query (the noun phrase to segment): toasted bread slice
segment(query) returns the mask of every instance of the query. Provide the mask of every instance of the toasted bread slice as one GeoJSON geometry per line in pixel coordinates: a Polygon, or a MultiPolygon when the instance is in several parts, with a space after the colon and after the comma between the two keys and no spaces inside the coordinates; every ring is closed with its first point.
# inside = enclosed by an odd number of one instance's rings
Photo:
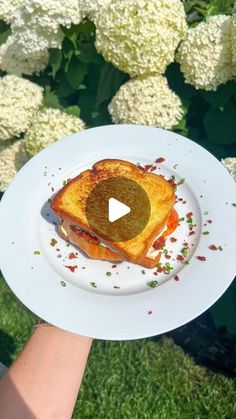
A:
{"type": "MultiPolygon", "coordinates": [[[[73,226],[77,226],[90,233],[94,234],[87,220],[86,213],[86,201],[94,186],[103,180],[116,177],[121,177],[133,180],[141,186],[146,192],[150,200],[151,210],[149,221],[143,231],[137,236],[131,240],[116,242],[110,242],[101,237],[100,239],[112,249],[122,255],[128,260],[135,263],[139,263],[146,255],[148,249],[157,235],[162,231],[166,224],[170,211],[175,203],[175,191],[173,185],[168,182],[162,177],[152,173],[147,173],[144,169],[126,161],[115,159],[105,159],[94,164],[91,170],[86,170],[66,184],[57,194],[53,199],[51,203],[51,207],[58,217],[73,226]]],[[[137,196],[137,206],[139,205],[137,196]]]]}

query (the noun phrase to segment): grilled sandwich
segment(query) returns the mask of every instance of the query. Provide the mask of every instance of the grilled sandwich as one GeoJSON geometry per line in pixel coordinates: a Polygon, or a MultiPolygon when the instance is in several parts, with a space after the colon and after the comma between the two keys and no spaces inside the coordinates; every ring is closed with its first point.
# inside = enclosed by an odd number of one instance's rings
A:
{"type": "Polygon", "coordinates": [[[100,161],[93,165],[92,169],[86,170],[66,184],[54,197],[51,202],[51,208],[60,220],[59,229],[59,233],[64,239],[69,241],[77,246],[91,258],[101,260],[107,260],[113,262],[117,262],[128,261],[149,268],[155,267],[159,261],[161,256],[160,249],[164,244],[165,237],[173,231],[178,225],[178,215],[174,209],[175,197],[175,191],[174,186],[162,177],[155,174],[147,172],[141,167],[126,161],[115,159],[108,159],[100,161]],[[145,191],[149,198],[151,210],[149,219],[147,225],[139,235],[129,240],[115,242],[100,236],[92,230],[87,220],[86,211],[86,203],[90,193],[97,184],[104,180],[119,177],[130,179],[140,185],[145,191]]]}

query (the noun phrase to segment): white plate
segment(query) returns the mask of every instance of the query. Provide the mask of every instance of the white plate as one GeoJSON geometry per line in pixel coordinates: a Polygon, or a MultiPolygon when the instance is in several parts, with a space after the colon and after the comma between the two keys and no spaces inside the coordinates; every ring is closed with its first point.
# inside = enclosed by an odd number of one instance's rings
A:
{"type": "Polygon", "coordinates": [[[236,209],[232,204],[236,202],[236,187],[234,181],[221,164],[203,148],[191,141],[171,132],[140,126],[114,125],[87,130],[54,143],[28,162],[17,175],[4,195],[0,207],[0,247],[1,271],[15,294],[26,306],[40,317],[57,326],[73,332],[97,338],[117,340],[142,338],[166,332],[184,324],[203,312],[220,297],[232,281],[236,271],[235,249],[236,209]],[[171,259],[162,258],[162,263],[170,263],[173,268],[170,274],[159,273],[157,277],[153,271],[127,263],[118,264],[114,268],[110,262],[90,260],[73,246],[67,247],[66,242],[59,238],[54,224],[55,220],[49,208],[48,199],[63,185],[63,181],[76,175],[102,158],[120,158],[143,165],[152,164],[158,157],[165,157],[165,162],[157,165],[156,173],[164,174],[168,178],[174,175],[177,182],[184,177],[186,182],[177,187],[177,195],[184,201],[178,201],[176,207],[180,217],[185,217],[188,212],[193,212],[194,234],[190,238],[188,223],[184,219],[173,235],[177,240],[174,244],[167,240],[167,246],[171,259]],[[188,265],[175,259],[187,240],[189,244],[188,265]],[[78,251],[78,259],[68,259],[69,253],[78,251]],[[222,246],[223,250],[209,250],[211,244],[222,246]],[[155,288],[150,287],[150,282],[157,280],[159,285],[155,288]],[[77,266],[74,273],[64,266],[77,266]],[[52,237],[58,241],[54,247],[50,245],[52,237]],[[200,261],[197,256],[205,256],[207,261],[200,261]],[[92,287],[94,281],[97,288],[92,287]],[[208,235],[202,234],[208,230],[208,235]]]}

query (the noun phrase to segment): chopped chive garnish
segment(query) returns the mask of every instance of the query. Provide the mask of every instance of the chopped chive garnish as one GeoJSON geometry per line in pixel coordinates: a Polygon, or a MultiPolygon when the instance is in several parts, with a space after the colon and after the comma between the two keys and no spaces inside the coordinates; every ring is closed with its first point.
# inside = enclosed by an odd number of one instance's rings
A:
{"type": "Polygon", "coordinates": [[[67,243],[66,246],[69,247],[70,245],[70,243],[67,243]]]}
{"type": "Polygon", "coordinates": [[[145,270],[142,270],[141,272],[144,276],[146,274],[145,270]]]}
{"type": "Polygon", "coordinates": [[[61,258],[62,256],[62,254],[58,254],[57,257],[57,258],[61,258]]]}
{"type": "Polygon", "coordinates": [[[189,229],[191,229],[197,226],[195,225],[197,224],[189,224],[188,227],[189,225],[189,229]]]}
{"type": "Polygon", "coordinates": [[[185,220],[185,217],[183,217],[179,219],[180,222],[185,220]]]}
{"type": "Polygon", "coordinates": [[[164,248],[163,250],[163,254],[166,255],[168,254],[168,250],[164,248]]]}
{"type": "Polygon", "coordinates": [[[34,255],[40,255],[41,254],[40,251],[34,251],[34,255]]]}
{"type": "Polygon", "coordinates": [[[93,288],[97,288],[97,286],[95,282],[90,282],[90,284],[93,288]]]}
{"type": "Polygon", "coordinates": [[[209,233],[209,231],[205,231],[204,230],[203,235],[208,235],[209,233]]]}
{"type": "Polygon", "coordinates": [[[51,203],[51,199],[49,197],[48,202],[49,203],[51,203]]]}
{"type": "Polygon", "coordinates": [[[106,247],[101,241],[98,245],[99,247],[106,248],[106,247]]]}
{"type": "Polygon", "coordinates": [[[158,285],[158,281],[151,281],[148,285],[152,288],[156,288],[158,285]]]}
{"type": "Polygon", "coordinates": [[[108,276],[111,276],[113,274],[110,272],[106,272],[107,277],[108,276]]]}
{"type": "Polygon", "coordinates": [[[208,215],[208,211],[206,211],[205,210],[204,215],[208,215]]]}
{"type": "Polygon", "coordinates": [[[236,203],[232,203],[232,206],[235,207],[236,207],[236,203]]]}
{"type": "Polygon", "coordinates": [[[180,185],[184,183],[185,183],[185,178],[182,178],[178,183],[178,185],[180,185]]]}
{"type": "Polygon", "coordinates": [[[162,265],[162,263],[159,263],[155,266],[158,268],[160,268],[162,265]]]}
{"type": "Polygon", "coordinates": [[[185,261],[184,263],[185,265],[189,265],[189,261],[185,261]]]}
{"type": "Polygon", "coordinates": [[[187,248],[183,248],[181,252],[185,258],[186,257],[188,256],[188,249],[187,248]]]}
{"type": "Polygon", "coordinates": [[[173,271],[173,267],[171,267],[170,263],[167,262],[164,267],[164,274],[170,274],[171,272],[172,269],[173,271]]]}
{"type": "Polygon", "coordinates": [[[223,251],[223,250],[222,246],[218,246],[218,250],[223,251]]]}
{"type": "Polygon", "coordinates": [[[188,224],[192,224],[193,222],[192,218],[188,218],[187,221],[188,224]]]}
{"type": "Polygon", "coordinates": [[[66,287],[66,283],[63,281],[61,281],[61,285],[64,287],[66,287]]]}

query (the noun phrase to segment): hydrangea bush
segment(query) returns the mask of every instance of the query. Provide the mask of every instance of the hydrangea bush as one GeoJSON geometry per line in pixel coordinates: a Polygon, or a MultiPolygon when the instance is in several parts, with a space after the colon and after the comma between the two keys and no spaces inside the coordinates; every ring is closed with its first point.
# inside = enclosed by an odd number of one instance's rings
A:
{"type": "Polygon", "coordinates": [[[52,143],[59,139],[67,136],[74,133],[85,129],[85,125],[83,121],[79,118],[75,116],[68,114],[58,109],[49,108],[45,108],[37,112],[33,120],[30,128],[25,135],[23,142],[26,151],[28,156],[32,157],[47,146],[52,143]]]}
{"type": "Polygon", "coordinates": [[[231,16],[217,15],[209,18],[206,22],[202,22],[197,26],[188,30],[185,38],[181,45],[177,54],[177,60],[180,64],[181,71],[183,72],[186,82],[191,84],[198,89],[203,89],[211,91],[217,89],[219,85],[223,84],[232,79],[232,32],[232,20],[231,16]]]}
{"type": "Polygon", "coordinates": [[[21,148],[24,155],[20,162],[30,158],[49,144],[66,135],[89,127],[112,123],[125,123],[144,124],[173,130],[191,138],[208,149],[220,159],[233,158],[236,154],[236,84],[234,80],[236,76],[236,8],[233,0],[203,2],[199,0],[131,0],[48,0],[44,2],[37,0],[2,0],[0,7],[0,140],[2,156],[7,155],[4,168],[0,173],[0,187],[5,189],[19,165],[9,165],[10,176],[6,175],[11,154],[14,162],[17,147],[21,148]]]}
{"type": "Polygon", "coordinates": [[[123,84],[112,100],[108,108],[114,123],[151,125],[152,126],[157,126],[161,128],[170,129],[180,121],[183,115],[183,110],[180,98],[169,88],[167,80],[164,76],[159,75],[157,76],[152,76],[132,79],[123,84]]]}
{"type": "Polygon", "coordinates": [[[95,19],[96,27],[96,49],[102,54],[105,59],[113,64],[121,70],[132,76],[148,75],[157,73],[161,74],[165,72],[167,65],[174,61],[175,51],[181,40],[183,39],[187,29],[186,18],[182,2],[179,0],[172,0],[171,2],[167,0],[121,0],[110,2],[101,8],[95,19]]]}
{"type": "Polygon", "coordinates": [[[42,88],[36,84],[31,82],[28,80],[12,75],[8,75],[1,78],[0,83],[0,142],[18,137],[28,129],[36,111],[37,111],[42,104],[43,98],[42,88]]]}
{"type": "MultiPolygon", "coordinates": [[[[210,151],[219,159],[236,181],[236,9],[235,0],[44,0],[1,0],[0,5],[0,191],[5,191],[9,183],[25,162],[49,144],[63,137],[86,128],[113,123],[126,123],[143,124],[170,129],[190,138],[210,151]]],[[[232,333],[236,333],[235,326],[233,331],[225,303],[223,310],[212,310],[217,325],[225,324],[232,333]]]]}

